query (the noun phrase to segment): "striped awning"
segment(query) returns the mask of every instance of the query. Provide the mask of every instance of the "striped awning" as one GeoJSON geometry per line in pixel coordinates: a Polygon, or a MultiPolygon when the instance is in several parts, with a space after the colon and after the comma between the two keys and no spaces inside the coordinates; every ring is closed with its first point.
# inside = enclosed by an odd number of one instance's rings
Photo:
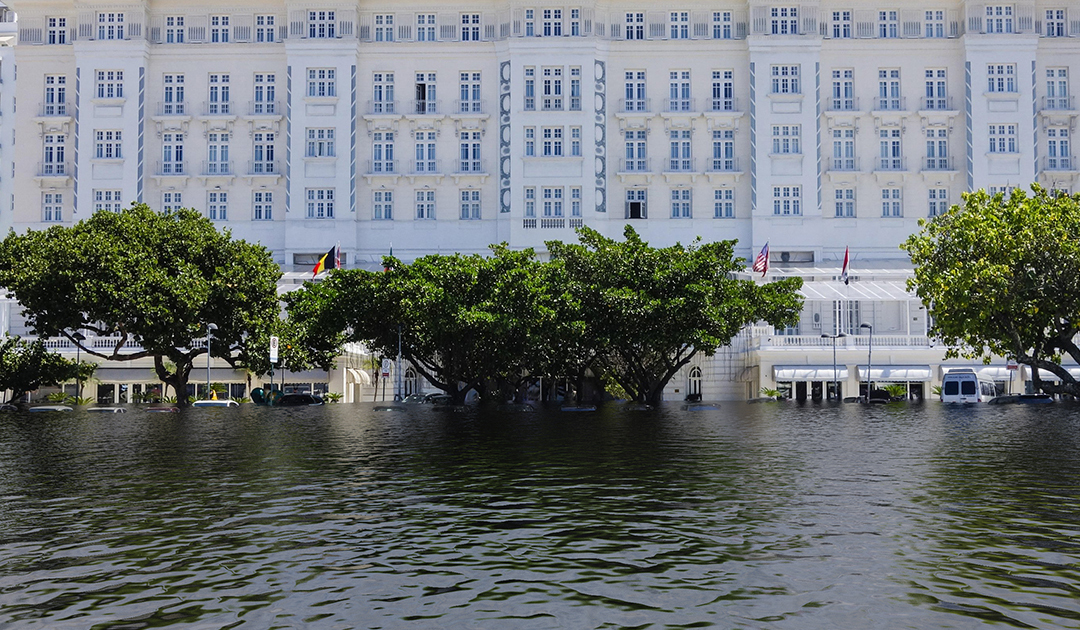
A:
{"type": "Polygon", "coordinates": [[[932,371],[929,365],[894,365],[878,366],[874,365],[869,371],[869,380],[867,376],[867,366],[858,366],[858,373],[861,381],[871,380],[875,381],[910,382],[930,381],[932,377],[932,371]]]}
{"type": "Polygon", "coordinates": [[[806,282],[798,293],[808,300],[834,301],[855,300],[876,300],[897,301],[918,300],[917,295],[907,292],[906,281],[900,280],[893,281],[881,280],[882,281],[853,282],[847,285],[840,282],[806,282]]]}
{"type": "Polygon", "coordinates": [[[774,365],[774,380],[779,381],[824,381],[841,380],[849,378],[847,366],[837,365],[835,372],[833,366],[829,365],[774,365]]]}

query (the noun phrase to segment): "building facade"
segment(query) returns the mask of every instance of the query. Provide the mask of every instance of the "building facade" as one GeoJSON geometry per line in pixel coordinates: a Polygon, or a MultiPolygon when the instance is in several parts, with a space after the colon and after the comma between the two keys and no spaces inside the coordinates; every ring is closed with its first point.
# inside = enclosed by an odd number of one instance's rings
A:
{"type": "MultiPolygon", "coordinates": [[[[1034,182],[1075,193],[1080,172],[1070,147],[1078,112],[1069,83],[1080,62],[1080,4],[1074,0],[999,2],[686,2],[661,11],[639,0],[538,5],[519,2],[442,3],[252,0],[205,3],[181,0],[10,0],[19,13],[14,144],[12,188],[13,206],[5,211],[0,191],[1,224],[21,230],[66,224],[140,200],[158,208],[195,207],[236,236],[266,244],[286,271],[306,272],[329,247],[339,242],[345,267],[375,267],[389,249],[406,260],[431,252],[482,252],[495,241],[543,250],[545,240],[574,238],[573,228],[585,225],[615,237],[630,223],[652,243],[738,238],[738,254],[750,258],[768,241],[775,268],[830,283],[848,246],[856,269],[867,291],[856,299],[811,300],[795,338],[814,332],[859,335],[860,318],[885,317],[874,324],[922,339],[906,341],[936,357],[911,295],[875,297],[882,285],[905,275],[899,243],[970,190],[1005,191],[1034,182]]],[[[762,331],[747,343],[740,368],[703,363],[696,378],[715,383],[717,397],[753,395],[758,387],[779,382],[754,352],[778,331],[762,331]]]]}

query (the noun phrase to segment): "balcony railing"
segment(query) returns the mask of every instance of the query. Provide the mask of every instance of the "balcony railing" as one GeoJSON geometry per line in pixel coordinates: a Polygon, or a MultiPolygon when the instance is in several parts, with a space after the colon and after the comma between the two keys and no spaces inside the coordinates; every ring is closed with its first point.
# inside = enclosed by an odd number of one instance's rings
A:
{"type": "Polygon", "coordinates": [[[188,175],[188,170],[186,161],[172,161],[170,162],[160,161],[156,163],[155,174],[159,176],[184,176],[188,175]]]}
{"type": "Polygon", "coordinates": [[[370,115],[395,114],[400,113],[397,101],[395,100],[376,100],[367,102],[367,113],[370,115]]]}
{"type": "Polygon", "coordinates": [[[741,171],[739,158],[735,157],[729,157],[727,158],[713,158],[707,161],[707,172],[714,173],[732,173],[741,171]]]}
{"type": "Polygon", "coordinates": [[[878,159],[877,166],[877,170],[884,171],[907,171],[906,159],[901,157],[882,157],[878,159]]]}
{"type": "Polygon", "coordinates": [[[180,116],[187,115],[190,113],[187,102],[159,102],[157,106],[157,116],[180,116]]]}
{"type": "Polygon", "coordinates": [[[262,115],[279,115],[283,113],[281,105],[279,101],[248,101],[248,114],[253,116],[262,115]]]}
{"type": "Polygon", "coordinates": [[[833,157],[829,159],[828,165],[830,171],[847,172],[856,172],[861,170],[859,157],[833,157]]]}
{"type": "MultiPolygon", "coordinates": [[[[814,335],[764,335],[757,338],[761,348],[833,348],[834,339],[824,338],[819,334],[814,335]]],[[[900,335],[874,334],[872,340],[873,348],[931,348],[931,339],[924,335],[900,335]]],[[[869,335],[849,335],[835,340],[836,346],[840,348],[864,348],[870,345],[871,339],[869,335]]]]}
{"type": "Polygon", "coordinates": [[[651,112],[651,99],[645,98],[647,99],[620,99],[618,103],[618,111],[626,113],[647,113],[651,112]]]}
{"type": "Polygon", "coordinates": [[[928,111],[936,111],[951,110],[953,109],[951,97],[923,97],[920,104],[921,110],[928,111]]]}
{"type": "Polygon", "coordinates": [[[831,97],[827,101],[827,111],[840,112],[848,112],[859,111],[860,109],[859,99],[856,97],[839,98],[831,97]]]}
{"type": "Polygon", "coordinates": [[[696,158],[668,158],[665,163],[665,172],[672,173],[689,173],[696,172],[696,158]]]}
{"type": "Polygon", "coordinates": [[[1042,110],[1070,111],[1075,110],[1074,98],[1071,96],[1060,96],[1058,97],[1043,97],[1042,102],[1042,110]]]}
{"type": "Polygon", "coordinates": [[[648,173],[652,171],[651,166],[651,162],[650,158],[630,159],[624,158],[619,160],[619,171],[629,173],[648,173]]]}
{"type": "Polygon", "coordinates": [[[430,115],[439,113],[441,101],[435,100],[417,100],[412,102],[412,106],[410,109],[410,113],[420,115],[430,115]]]}
{"type": "Polygon", "coordinates": [[[270,161],[248,161],[248,175],[276,175],[281,174],[280,163],[274,159],[270,161]]]}
{"type": "Polygon", "coordinates": [[[485,100],[456,100],[454,107],[454,112],[461,114],[483,114],[487,112],[485,100]]]}
{"type": "Polygon", "coordinates": [[[1077,170],[1077,164],[1074,157],[1070,156],[1044,156],[1044,170],[1051,171],[1072,171],[1077,170]]]}
{"type": "Polygon", "coordinates": [[[202,164],[202,175],[207,176],[233,175],[235,174],[232,161],[204,161],[202,164]]]}
{"type": "Polygon", "coordinates": [[[695,111],[695,99],[691,98],[682,98],[676,99],[668,98],[664,100],[664,112],[691,112],[695,111]]]}
{"type": "Polygon", "coordinates": [[[441,160],[414,160],[411,165],[410,174],[415,175],[433,175],[442,173],[441,160]]]}
{"type": "Polygon", "coordinates": [[[739,102],[737,98],[713,98],[710,102],[710,111],[715,112],[739,112],[739,102]]]}
{"type": "Polygon", "coordinates": [[[39,177],[51,177],[66,176],[71,174],[71,167],[70,163],[64,162],[39,162],[37,172],[39,177]]]}
{"type": "Polygon", "coordinates": [[[906,97],[876,97],[874,100],[874,111],[906,111],[906,97]]]}
{"type": "Polygon", "coordinates": [[[583,219],[579,217],[545,217],[541,218],[529,217],[524,217],[522,225],[523,229],[561,229],[569,228],[574,229],[583,227],[583,219]]]}
{"type": "Polygon", "coordinates": [[[203,102],[203,116],[223,116],[232,115],[233,111],[233,104],[229,101],[223,101],[219,102],[203,102]]]}
{"type": "Polygon", "coordinates": [[[68,116],[70,111],[69,107],[67,103],[49,103],[42,105],[39,111],[39,116],[43,117],[62,116],[68,116]]]}
{"type": "Polygon", "coordinates": [[[486,173],[486,162],[483,160],[457,160],[455,174],[479,174],[486,173]]]}
{"type": "Polygon", "coordinates": [[[371,175],[388,174],[399,174],[398,160],[367,160],[367,174],[371,175]]]}
{"type": "Polygon", "coordinates": [[[952,157],[926,157],[924,159],[923,170],[930,171],[951,171],[955,170],[952,157]]]}

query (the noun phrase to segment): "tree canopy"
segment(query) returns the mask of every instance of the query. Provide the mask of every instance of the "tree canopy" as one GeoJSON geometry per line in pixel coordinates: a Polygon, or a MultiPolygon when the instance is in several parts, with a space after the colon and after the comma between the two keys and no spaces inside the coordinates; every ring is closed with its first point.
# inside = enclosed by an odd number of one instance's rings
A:
{"type": "Polygon", "coordinates": [[[79,372],[79,367],[76,363],[48,350],[41,340],[27,342],[17,337],[5,336],[0,343],[0,390],[12,390],[13,399],[26,392],[34,391],[43,386],[52,385],[76,378],[79,372]]]}
{"type": "Polygon", "coordinates": [[[207,324],[215,324],[211,347],[214,356],[261,374],[269,368],[266,350],[270,330],[277,325],[280,310],[275,286],[282,273],[264,247],[233,239],[227,230],[219,232],[212,222],[193,209],[158,213],[142,203],[118,212],[99,212],[71,227],[57,226],[20,235],[12,233],[0,243],[0,284],[12,292],[27,314],[27,324],[41,337],[66,337],[91,356],[120,362],[152,357],[158,377],[175,389],[181,402],[195,358],[206,353],[207,324]],[[78,330],[116,339],[109,349],[80,343],[74,336],[78,330]]]}
{"type": "Polygon", "coordinates": [[[946,356],[989,359],[994,355],[1012,358],[1020,363],[1050,371],[1061,380],[1060,386],[1040,380],[1038,369],[1033,370],[1033,380],[1044,392],[1080,394],[1080,384],[1059,364],[1063,354],[1080,363],[1080,351],[1075,340],[1080,328],[1080,196],[1053,194],[1035,185],[1031,196],[1018,189],[1009,196],[989,196],[984,190],[965,195],[963,206],[956,206],[947,213],[930,221],[920,221],[922,229],[903,244],[916,268],[910,283],[932,316],[931,332],[949,346],[946,356]]]}

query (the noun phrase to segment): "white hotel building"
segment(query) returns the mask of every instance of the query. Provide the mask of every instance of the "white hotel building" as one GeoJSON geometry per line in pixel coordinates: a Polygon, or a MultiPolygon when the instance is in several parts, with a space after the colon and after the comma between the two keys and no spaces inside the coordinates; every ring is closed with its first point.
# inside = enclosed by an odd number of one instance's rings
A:
{"type": "Polygon", "coordinates": [[[557,4],[258,0],[8,0],[18,15],[18,112],[0,103],[20,153],[0,148],[15,169],[0,173],[0,187],[12,185],[13,209],[0,201],[0,226],[22,230],[72,222],[138,200],[156,207],[196,206],[235,236],[264,243],[286,271],[301,276],[328,247],[340,242],[346,267],[374,267],[389,248],[406,260],[431,252],[482,252],[494,241],[543,250],[545,240],[574,238],[573,229],[584,224],[614,237],[629,223],[654,244],[738,238],[740,254],[749,259],[768,241],[775,273],[807,276],[807,305],[798,330],[750,329],[734,346],[674,379],[669,397],[744,398],[782,382],[812,398],[833,378],[829,332],[852,335],[839,341],[840,379],[849,395],[867,378],[865,321],[874,325],[872,380],[909,382],[924,393],[940,379],[943,349],[927,338],[925,312],[904,288],[906,257],[897,247],[923,219],[942,211],[969,189],[1007,190],[1034,182],[1075,193],[1080,174],[1069,143],[1079,114],[1068,82],[1080,68],[1080,3],[1075,0],[845,2],[685,1],[662,10],[639,0],[557,4]],[[855,279],[847,288],[835,281],[845,247],[851,247],[855,279]]]}

